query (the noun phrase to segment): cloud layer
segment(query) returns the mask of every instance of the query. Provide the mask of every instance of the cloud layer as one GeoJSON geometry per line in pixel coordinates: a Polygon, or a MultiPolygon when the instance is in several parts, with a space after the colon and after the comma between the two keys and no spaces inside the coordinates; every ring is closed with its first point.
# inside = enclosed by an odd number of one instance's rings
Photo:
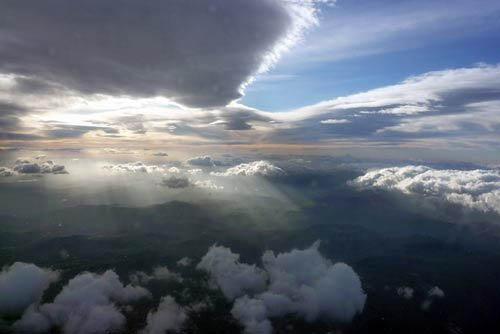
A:
{"type": "Polygon", "coordinates": [[[141,96],[165,96],[185,105],[200,107],[221,106],[241,96],[241,88],[255,74],[263,70],[279,58],[280,54],[298,38],[303,30],[316,22],[314,1],[265,0],[205,1],[196,0],[150,1],[146,3],[129,0],[118,0],[111,3],[95,0],[52,0],[42,4],[19,1],[8,1],[1,6],[6,19],[2,27],[4,38],[0,39],[0,73],[17,75],[15,90],[34,94],[55,92],[66,87],[84,94],[99,94],[141,96]]]}
{"type": "Polygon", "coordinates": [[[472,209],[495,212],[500,214],[500,170],[472,170],[468,171],[456,170],[439,170],[423,166],[406,166],[404,167],[394,167],[378,169],[367,172],[366,174],[355,179],[353,183],[363,187],[375,187],[390,190],[396,190],[408,194],[414,194],[426,197],[436,198],[459,204],[472,209]]]}
{"type": "Polygon", "coordinates": [[[223,176],[277,176],[284,175],[285,171],[279,167],[276,166],[267,161],[262,160],[258,161],[254,161],[249,163],[243,163],[233,167],[229,168],[224,172],[213,172],[212,175],[223,176]]]}

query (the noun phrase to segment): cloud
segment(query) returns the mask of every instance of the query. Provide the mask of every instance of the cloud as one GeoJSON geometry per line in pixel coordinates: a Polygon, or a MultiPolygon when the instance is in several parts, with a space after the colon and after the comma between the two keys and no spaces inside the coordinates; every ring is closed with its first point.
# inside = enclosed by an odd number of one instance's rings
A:
{"type": "Polygon", "coordinates": [[[406,299],[411,299],[413,298],[414,290],[413,288],[405,286],[406,287],[398,287],[397,290],[397,294],[402,297],[406,299]]]}
{"type": "Polygon", "coordinates": [[[177,189],[184,188],[191,186],[191,183],[189,179],[185,177],[169,176],[171,177],[165,178],[162,180],[161,185],[165,186],[169,188],[177,189]]]}
{"type": "Polygon", "coordinates": [[[346,119],[327,119],[325,120],[320,121],[321,124],[342,124],[348,123],[352,122],[346,119]]]}
{"type": "Polygon", "coordinates": [[[436,286],[432,288],[428,291],[428,297],[444,298],[445,295],[443,290],[442,290],[438,287],[436,286]]]}
{"type": "Polygon", "coordinates": [[[179,260],[176,262],[177,266],[184,266],[182,267],[190,266],[192,262],[192,259],[191,259],[187,257],[183,257],[183,258],[179,260]]]}
{"type": "Polygon", "coordinates": [[[239,262],[239,254],[235,254],[228,248],[221,246],[213,245],[208,251],[197,265],[197,269],[207,271],[210,275],[210,281],[213,286],[218,286],[224,295],[229,300],[233,300],[238,297],[240,297],[247,293],[264,291],[266,283],[266,277],[264,271],[258,268],[254,265],[250,265],[239,262]]]}
{"type": "Polygon", "coordinates": [[[303,251],[295,249],[289,252],[276,255],[271,251],[267,251],[262,257],[264,266],[270,277],[268,292],[285,297],[276,304],[277,298],[263,298],[264,302],[269,301],[268,306],[277,305],[281,306],[274,313],[282,313],[296,312],[304,317],[308,321],[313,321],[319,318],[341,321],[350,321],[357,314],[363,310],[366,298],[362,288],[360,279],[350,266],[344,263],[337,263],[333,264],[319,253],[319,241],[303,251]]]}
{"type": "Polygon", "coordinates": [[[53,139],[78,138],[90,132],[96,131],[100,131],[106,134],[115,134],[120,133],[118,129],[111,127],[98,126],[84,125],[68,124],[64,124],[57,122],[51,122],[47,123],[43,123],[44,127],[43,134],[47,137],[53,139]]]}
{"type": "MultiPolygon", "coordinates": [[[[497,111],[500,105],[500,65],[491,65],[481,64],[474,67],[442,70],[429,72],[408,78],[399,83],[329,100],[287,112],[263,113],[287,126],[278,126],[265,137],[268,142],[310,142],[359,139],[373,143],[380,142],[391,144],[407,143],[411,141],[428,142],[437,137],[446,145],[452,138],[465,139],[465,143],[477,142],[481,138],[490,138],[489,142],[499,139],[500,117],[497,111]],[[327,127],[322,124],[330,119],[338,126],[327,127]],[[336,120],[346,120],[341,125],[336,120]]],[[[484,147],[493,145],[485,143],[478,143],[484,147]]]]}
{"type": "Polygon", "coordinates": [[[169,155],[165,152],[156,152],[152,154],[154,156],[165,157],[169,155]]]}
{"type": "Polygon", "coordinates": [[[63,333],[79,334],[110,331],[117,330],[125,324],[125,318],[114,303],[123,304],[151,296],[149,292],[141,287],[128,285],[124,286],[115,272],[109,270],[101,275],[92,273],[82,273],[72,278],[56,297],[53,302],[31,307],[24,313],[22,318],[13,325],[16,330],[28,332],[35,331],[47,331],[54,326],[60,328],[63,333]]]}
{"type": "Polygon", "coordinates": [[[1,40],[0,57],[0,72],[17,76],[14,89],[25,94],[48,94],[66,88],[84,94],[100,94],[138,96],[165,96],[185,105],[198,107],[221,106],[240,97],[242,89],[252,76],[267,69],[299,38],[304,30],[317,23],[316,12],[316,1],[260,0],[237,0],[229,2],[221,0],[199,1],[169,1],[153,0],[146,3],[129,0],[119,0],[111,4],[96,0],[53,0],[47,4],[28,5],[14,1],[5,4],[1,9],[10,19],[3,24],[3,33],[9,37],[1,40]]]}
{"type": "Polygon", "coordinates": [[[147,313],[147,326],[139,333],[144,334],[162,334],[168,332],[179,332],[187,317],[185,310],[177,304],[174,298],[170,296],[166,296],[161,298],[161,301],[156,311],[147,313]]]}
{"type": "Polygon", "coordinates": [[[166,266],[160,266],[155,268],[154,267],[152,274],[150,275],[142,271],[135,272],[129,276],[131,283],[135,285],[146,284],[152,280],[172,280],[181,282],[184,279],[178,274],[169,270],[166,266]]]}
{"type": "Polygon", "coordinates": [[[21,314],[29,305],[40,301],[43,293],[50,284],[58,280],[59,273],[50,269],[45,268],[41,268],[35,265],[21,262],[16,262],[10,266],[4,266],[0,272],[0,306],[0,315],[14,315],[21,314]]]}
{"type": "Polygon", "coordinates": [[[198,180],[193,182],[196,187],[203,188],[213,190],[223,190],[224,188],[224,186],[220,186],[216,184],[211,180],[198,180]]]}
{"type": "Polygon", "coordinates": [[[164,172],[166,168],[164,165],[147,165],[140,161],[132,162],[132,163],[104,165],[102,168],[105,170],[115,173],[121,173],[125,172],[134,173],[147,173],[164,172]]]}
{"type": "Polygon", "coordinates": [[[19,158],[16,160],[12,169],[7,167],[0,167],[0,175],[5,177],[12,176],[18,174],[68,174],[67,169],[66,171],[65,166],[54,163],[52,160],[48,160],[42,161],[46,158],[37,157],[35,161],[31,159],[25,158],[19,158]]]}
{"type": "Polygon", "coordinates": [[[271,162],[261,160],[248,163],[243,163],[233,167],[229,168],[224,172],[212,172],[211,175],[222,176],[278,176],[286,174],[284,170],[270,163],[271,162]]]}
{"type": "Polygon", "coordinates": [[[427,311],[429,310],[433,303],[435,299],[440,298],[444,298],[445,296],[444,291],[439,288],[439,287],[436,286],[432,288],[427,292],[427,298],[422,302],[421,306],[422,310],[427,311]]]}
{"type": "Polygon", "coordinates": [[[0,176],[4,177],[8,177],[13,175],[16,173],[13,170],[7,167],[0,167],[0,176]]]}
{"type": "Polygon", "coordinates": [[[200,156],[191,158],[186,161],[186,163],[190,165],[197,166],[211,167],[220,164],[220,162],[211,158],[210,156],[206,155],[202,156],[200,156]]]}
{"type": "Polygon", "coordinates": [[[244,296],[236,300],[231,311],[231,313],[235,319],[239,320],[245,326],[245,333],[252,334],[272,334],[272,325],[267,316],[267,309],[262,300],[251,298],[244,296]]]}
{"type": "Polygon", "coordinates": [[[457,170],[439,170],[423,166],[406,166],[404,167],[394,167],[378,169],[369,171],[364,175],[357,178],[352,183],[364,187],[373,187],[391,190],[396,190],[406,194],[413,194],[425,197],[436,198],[450,202],[460,204],[468,208],[488,212],[486,211],[500,213],[500,170],[471,170],[467,171],[457,170]]]}
{"type": "Polygon", "coordinates": [[[383,54],[404,50],[421,48],[427,46],[441,45],[446,41],[467,38],[471,39],[498,31],[499,24],[496,19],[500,10],[499,5],[488,0],[479,0],[474,3],[458,0],[451,0],[446,3],[437,3],[433,1],[399,2],[377,2],[369,5],[358,3],[340,3],[331,14],[327,12],[321,26],[310,34],[303,46],[289,57],[294,64],[299,62],[303,67],[304,63],[331,62],[356,58],[370,55],[383,54]],[[364,29],[365,22],[370,22],[370,29],[364,29]],[[460,35],[453,35],[457,31],[461,31],[460,35]]]}
{"type": "Polygon", "coordinates": [[[289,252],[276,255],[271,251],[265,252],[262,257],[264,271],[254,265],[243,264],[239,262],[239,255],[232,253],[230,249],[220,246],[212,246],[196,268],[209,272],[211,283],[219,287],[228,300],[235,300],[231,312],[245,327],[245,333],[259,333],[266,334],[272,332],[272,327],[269,317],[276,317],[288,314],[296,314],[302,317],[307,321],[322,319],[345,322],[351,321],[354,316],[362,312],[366,299],[358,276],[351,267],[343,263],[333,264],[319,253],[319,241],[303,251],[295,249],[289,252]]]}

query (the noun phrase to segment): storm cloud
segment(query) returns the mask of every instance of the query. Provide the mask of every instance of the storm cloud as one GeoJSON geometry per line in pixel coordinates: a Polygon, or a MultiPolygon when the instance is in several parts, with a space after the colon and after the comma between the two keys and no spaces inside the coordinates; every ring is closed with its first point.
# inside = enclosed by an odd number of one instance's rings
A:
{"type": "Polygon", "coordinates": [[[264,70],[279,58],[280,54],[300,36],[302,30],[316,23],[315,1],[261,0],[237,0],[228,2],[223,0],[175,0],[171,1],[153,0],[147,2],[128,0],[103,1],[97,0],[53,0],[42,2],[8,0],[2,3],[2,37],[0,41],[0,73],[17,75],[16,90],[26,93],[45,93],[65,87],[84,94],[102,94],[138,96],[164,96],[188,106],[201,107],[222,106],[242,96],[242,87],[257,73],[264,70]]]}

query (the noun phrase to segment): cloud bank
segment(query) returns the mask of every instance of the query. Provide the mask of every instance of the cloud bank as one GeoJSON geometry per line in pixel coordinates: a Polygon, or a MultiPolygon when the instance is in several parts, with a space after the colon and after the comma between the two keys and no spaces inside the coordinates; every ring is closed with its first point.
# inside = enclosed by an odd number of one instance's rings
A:
{"type": "Polygon", "coordinates": [[[267,161],[262,160],[248,163],[239,164],[239,165],[229,168],[224,172],[212,172],[211,175],[222,176],[278,176],[286,174],[284,170],[274,165],[267,161]]]}
{"type": "Polygon", "coordinates": [[[67,170],[66,170],[64,165],[60,165],[51,160],[47,160],[43,161],[45,157],[37,157],[36,159],[20,158],[16,160],[12,169],[7,167],[0,167],[0,175],[5,177],[12,176],[18,174],[68,174],[67,170]]]}
{"type": "Polygon", "coordinates": [[[468,171],[456,170],[439,170],[423,166],[406,166],[404,167],[394,167],[378,169],[367,172],[366,174],[355,179],[352,183],[364,187],[373,187],[391,190],[396,190],[406,194],[413,194],[425,197],[436,198],[450,202],[460,204],[468,208],[488,212],[488,211],[500,214],[500,170],[472,170],[468,171]]]}

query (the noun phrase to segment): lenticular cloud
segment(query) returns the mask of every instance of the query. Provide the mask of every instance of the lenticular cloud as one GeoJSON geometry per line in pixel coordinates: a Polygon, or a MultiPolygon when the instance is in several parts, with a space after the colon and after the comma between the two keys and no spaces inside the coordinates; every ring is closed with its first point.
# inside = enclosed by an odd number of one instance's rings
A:
{"type": "Polygon", "coordinates": [[[487,212],[495,212],[500,214],[500,170],[480,170],[480,169],[468,171],[454,170],[438,170],[423,166],[406,166],[404,167],[395,167],[379,169],[370,171],[354,180],[353,183],[364,187],[373,187],[400,191],[406,194],[414,194],[427,197],[440,198],[450,202],[460,204],[469,208],[487,212]]]}

